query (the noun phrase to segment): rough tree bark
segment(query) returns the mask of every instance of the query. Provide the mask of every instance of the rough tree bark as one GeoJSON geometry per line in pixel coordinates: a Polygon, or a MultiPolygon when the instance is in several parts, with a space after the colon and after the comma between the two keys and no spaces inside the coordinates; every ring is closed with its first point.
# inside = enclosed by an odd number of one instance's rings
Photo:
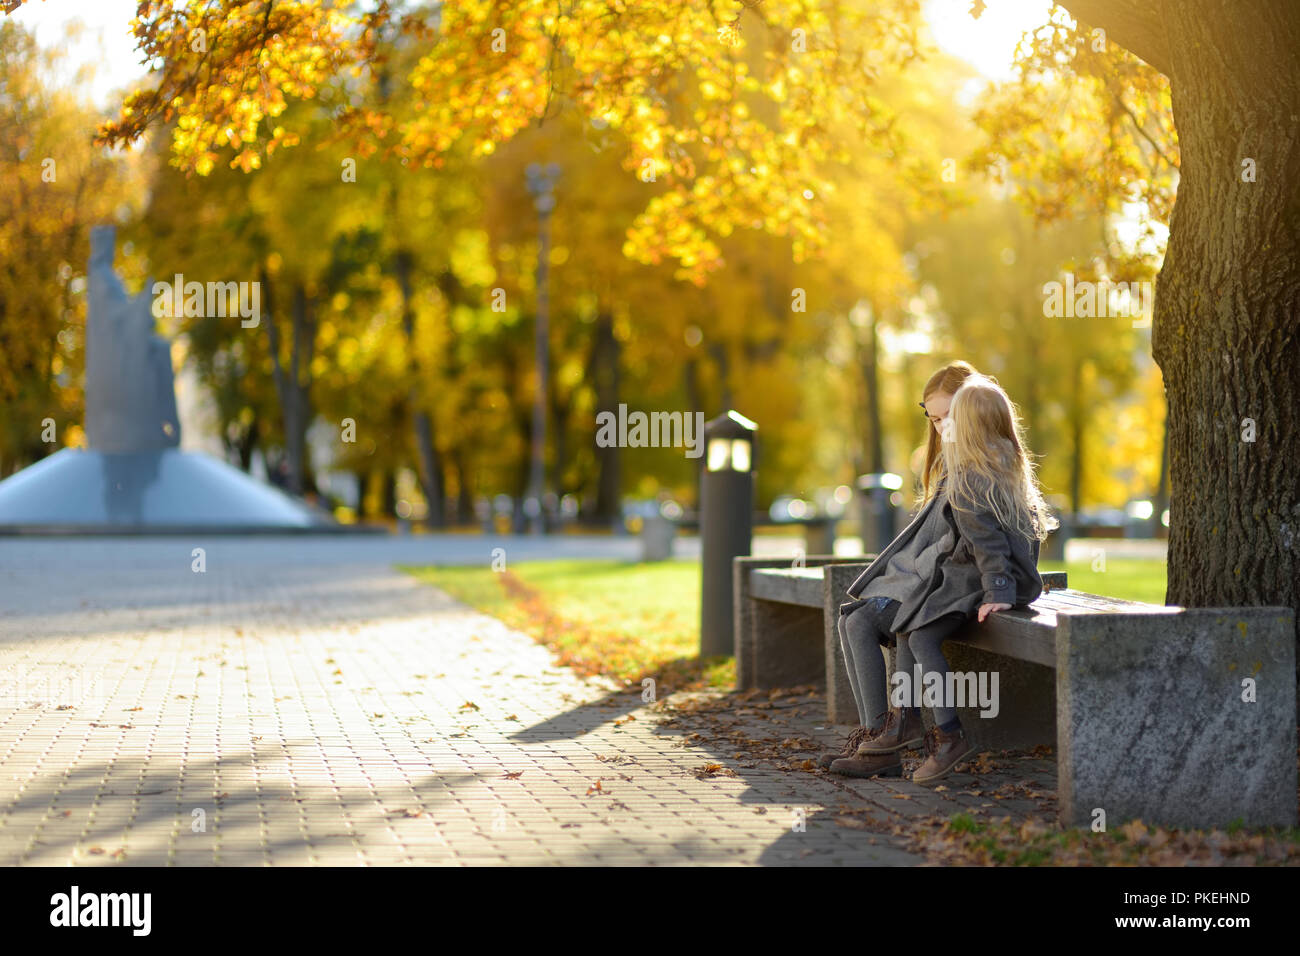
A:
{"type": "Polygon", "coordinates": [[[1300,538],[1300,345],[1296,333],[1300,304],[1300,4],[1270,0],[1061,0],[1062,5],[1088,27],[1095,27],[1169,77],[1181,156],[1180,180],[1165,260],[1158,279],[1153,322],[1153,354],[1163,373],[1169,407],[1169,465],[1171,484],[1168,603],[1187,606],[1299,605],[1297,548],[1300,538]],[[1243,162],[1253,160],[1256,181],[1243,181],[1243,162]]]}

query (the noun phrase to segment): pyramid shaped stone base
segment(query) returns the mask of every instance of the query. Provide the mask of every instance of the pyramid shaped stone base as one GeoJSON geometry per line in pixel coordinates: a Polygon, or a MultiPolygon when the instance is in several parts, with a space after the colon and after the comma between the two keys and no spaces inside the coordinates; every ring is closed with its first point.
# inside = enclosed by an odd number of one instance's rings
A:
{"type": "Polygon", "coordinates": [[[207,454],[170,449],[120,454],[66,448],[0,482],[0,533],[79,533],[258,532],[333,531],[341,529],[327,514],[319,513],[282,492],[207,454]]]}

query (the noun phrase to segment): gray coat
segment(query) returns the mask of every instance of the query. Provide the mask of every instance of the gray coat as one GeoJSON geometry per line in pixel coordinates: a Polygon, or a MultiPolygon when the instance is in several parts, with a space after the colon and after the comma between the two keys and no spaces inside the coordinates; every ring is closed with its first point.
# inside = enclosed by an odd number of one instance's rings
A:
{"type": "Polygon", "coordinates": [[[903,608],[896,619],[909,621],[908,631],[936,620],[951,611],[971,615],[983,604],[1003,603],[1015,606],[1028,605],[1042,594],[1042,582],[1037,569],[1039,542],[1014,532],[1006,533],[988,508],[973,503],[974,511],[953,509],[946,495],[935,494],[897,537],[888,545],[849,587],[848,594],[855,601],[841,606],[841,614],[847,613],[861,604],[859,596],[872,578],[884,572],[890,558],[917,533],[934,507],[942,506],[944,520],[953,531],[952,546],[939,554],[930,583],[916,608],[903,608]]]}

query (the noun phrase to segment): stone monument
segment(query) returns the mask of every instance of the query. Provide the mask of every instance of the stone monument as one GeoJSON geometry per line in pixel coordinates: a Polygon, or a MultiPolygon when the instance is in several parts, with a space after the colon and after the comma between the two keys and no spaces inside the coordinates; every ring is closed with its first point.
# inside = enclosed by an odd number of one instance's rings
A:
{"type": "Polygon", "coordinates": [[[64,448],[0,483],[0,533],[154,533],[208,531],[237,532],[338,530],[333,518],[207,454],[180,450],[180,431],[169,344],[155,332],[149,285],[133,298],[113,270],[116,231],[111,225],[92,228],[87,287],[85,421],[88,449],[64,448]]]}
{"type": "Polygon", "coordinates": [[[131,298],[114,270],[115,227],[98,225],[91,230],[87,283],[89,302],[86,338],[85,428],[89,447],[108,453],[125,453],[179,447],[180,434],[169,345],[155,332],[148,288],[131,298]]]}

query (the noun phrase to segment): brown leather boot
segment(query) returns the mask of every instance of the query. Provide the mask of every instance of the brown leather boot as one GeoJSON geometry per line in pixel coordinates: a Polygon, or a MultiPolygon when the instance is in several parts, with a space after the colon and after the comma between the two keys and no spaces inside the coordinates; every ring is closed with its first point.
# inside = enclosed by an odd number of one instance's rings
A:
{"type": "Polygon", "coordinates": [[[875,755],[893,753],[921,745],[924,738],[924,727],[919,710],[900,710],[890,709],[885,725],[878,735],[865,739],[859,746],[857,752],[860,756],[875,755]]]}
{"type": "Polygon", "coordinates": [[[839,751],[828,751],[820,755],[817,765],[822,769],[828,769],[835,760],[853,755],[863,740],[873,733],[878,733],[879,731],[872,731],[864,726],[860,726],[851,731],[845,744],[839,751]]]}
{"type": "Polygon", "coordinates": [[[831,772],[845,776],[867,778],[878,776],[902,776],[902,762],[897,753],[873,754],[862,755],[860,748],[856,755],[835,760],[830,767],[831,772]]]}
{"type": "Polygon", "coordinates": [[[912,781],[918,784],[928,784],[947,776],[957,764],[976,754],[978,748],[974,747],[966,736],[961,726],[949,734],[936,727],[932,728],[925,736],[924,744],[927,756],[920,766],[913,774],[912,781]]]}

